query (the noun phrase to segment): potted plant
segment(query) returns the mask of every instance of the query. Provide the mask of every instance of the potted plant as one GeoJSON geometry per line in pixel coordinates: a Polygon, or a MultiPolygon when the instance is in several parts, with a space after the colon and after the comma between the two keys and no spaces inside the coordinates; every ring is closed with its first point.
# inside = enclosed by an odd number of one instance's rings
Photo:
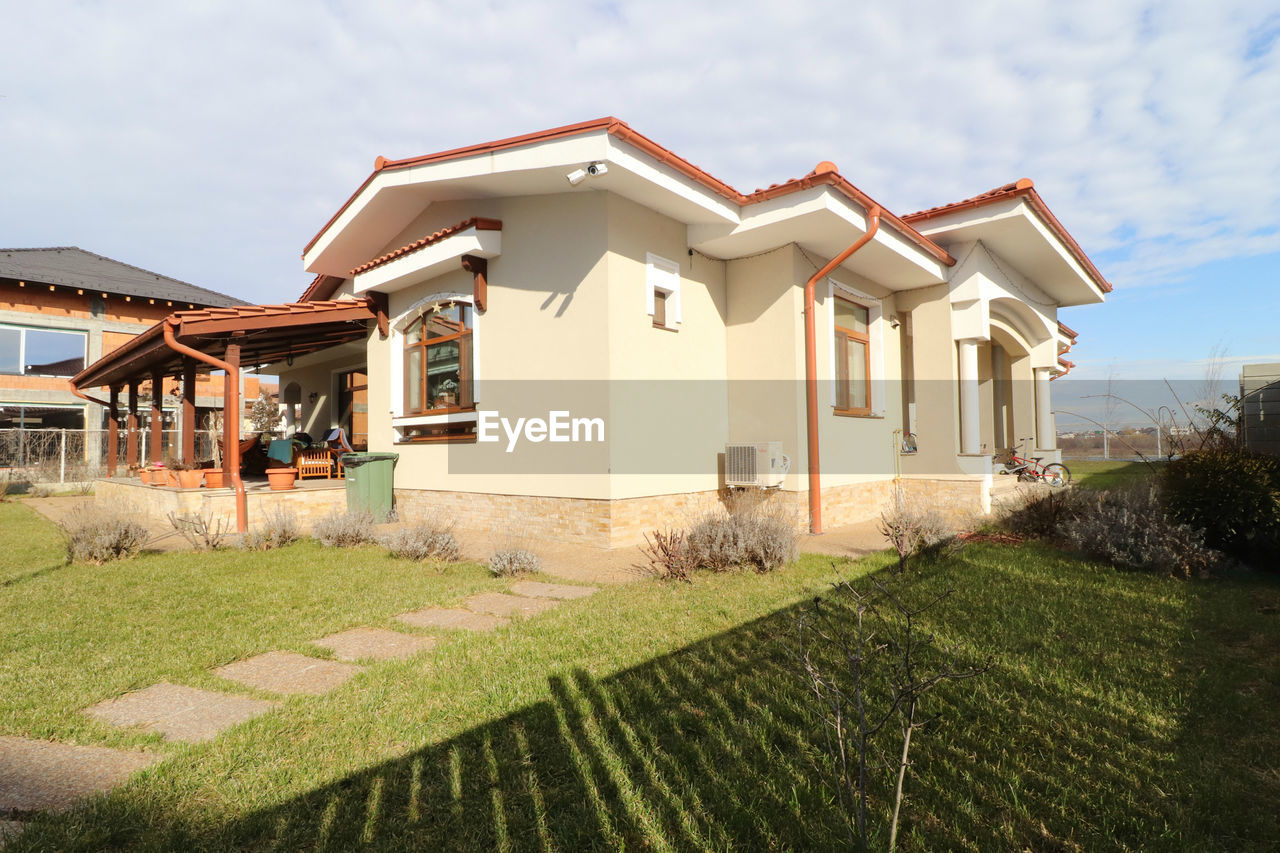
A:
{"type": "Polygon", "coordinates": [[[266,472],[271,490],[290,490],[294,488],[297,472],[297,467],[276,467],[272,468],[268,468],[266,472]]]}
{"type": "Polygon", "coordinates": [[[163,486],[167,484],[167,472],[164,463],[157,462],[149,466],[150,476],[150,485],[155,486],[163,486]]]}
{"type": "Polygon", "coordinates": [[[141,481],[144,485],[150,485],[152,474],[150,467],[141,467],[136,471],[141,481]]]}
{"type": "Polygon", "coordinates": [[[205,488],[222,488],[224,485],[224,472],[220,466],[207,468],[203,469],[204,481],[205,488]]]}
{"type": "Polygon", "coordinates": [[[182,489],[192,489],[201,487],[203,472],[195,467],[179,461],[171,461],[168,466],[169,471],[176,475],[178,487],[182,489]]]}

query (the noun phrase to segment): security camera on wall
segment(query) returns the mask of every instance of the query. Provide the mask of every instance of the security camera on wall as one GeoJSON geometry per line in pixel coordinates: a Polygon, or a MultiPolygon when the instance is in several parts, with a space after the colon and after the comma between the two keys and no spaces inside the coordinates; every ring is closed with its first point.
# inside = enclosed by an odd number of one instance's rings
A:
{"type": "Polygon", "coordinates": [[[594,163],[586,167],[587,174],[594,177],[606,174],[608,170],[606,163],[594,163]]]}

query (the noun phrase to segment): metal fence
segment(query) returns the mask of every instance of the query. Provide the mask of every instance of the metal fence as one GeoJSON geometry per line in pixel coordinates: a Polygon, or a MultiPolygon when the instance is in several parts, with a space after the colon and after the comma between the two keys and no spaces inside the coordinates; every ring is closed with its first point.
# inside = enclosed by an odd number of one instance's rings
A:
{"type": "MultiPolygon", "coordinates": [[[[38,483],[78,483],[106,476],[107,448],[110,433],[104,429],[75,430],[71,429],[0,429],[0,478],[38,483]]],[[[149,431],[139,430],[137,434],[139,461],[144,464],[180,455],[181,434],[179,430],[164,430],[161,434],[161,448],[158,460],[151,459],[149,431]]],[[[196,461],[214,459],[212,438],[207,431],[196,431],[196,461]]],[[[117,436],[117,456],[119,473],[126,467],[127,432],[121,429],[117,436]]]]}

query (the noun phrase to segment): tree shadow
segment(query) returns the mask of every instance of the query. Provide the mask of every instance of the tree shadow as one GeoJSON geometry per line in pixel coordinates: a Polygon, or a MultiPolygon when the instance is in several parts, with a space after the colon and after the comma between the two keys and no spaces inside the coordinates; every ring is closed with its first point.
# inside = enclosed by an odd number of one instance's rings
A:
{"type": "MultiPolygon", "coordinates": [[[[194,824],[187,816],[121,796],[101,816],[111,822],[110,837],[74,835],[85,823],[60,827],[64,840],[41,834],[37,840],[58,848],[155,846],[176,849],[334,850],[361,849],[402,850],[831,849],[845,846],[845,828],[821,754],[822,737],[788,648],[802,603],[600,679],[580,667],[548,676],[549,698],[447,740],[377,764],[299,796],[215,827],[194,824]]],[[[1213,719],[1212,703],[1220,688],[1206,683],[1183,732],[1160,717],[1169,703],[1123,687],[1134,667],[1135,649],[1105,647],[1112,634],[1077,631],[1080,587],[1053,588],[1042,574],[995,569],[986,586],[961,587],[962,577],[976,569],[963,555],[919,574],[918,590],[927,597],[944,585],[957,585],[955,605],[938,610],[930,627],[953,642],[996,653],[996,668],[976,681],[939,686],[930,710],[940,716],[913,748],[901,845],[906,850],[965,849],[1193,848],[1225,839],[1258,839],[1259,820],[1226,827],[1238,810],[1214,807],[1215,786],[1238,765],[1193,744],[1210,726],[1216,737],[1229,737],[1230,720],[1213,719]],[[1215,816],[1190,825],[1180,814],[1183,804],[1215,816]],[[993,584],[1005,600],[990,602],[993,584]]],[[[1117,575],[1113,606],[1140,612],[1179,587],[1130,583],[1117,575]]],[[[1161,614],[1150,619],[1158,646],[1192,629],[1161,614]]],[[[881,772],[871,791],[877,825],[884,825],[890,779],[881,772]]],[[[1264,807],[1266,791],[1247,804],[1264,807]]]]}

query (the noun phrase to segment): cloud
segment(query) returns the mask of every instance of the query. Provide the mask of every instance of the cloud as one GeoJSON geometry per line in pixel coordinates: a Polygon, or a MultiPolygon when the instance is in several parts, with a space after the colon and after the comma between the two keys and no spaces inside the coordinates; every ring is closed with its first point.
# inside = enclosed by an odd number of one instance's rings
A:
{"type": "Polygon", "coordinates": [[[298,258],[303,245],[369,172],[375,155],[408,156],[613,113],[744,191],[803,173],[830,158],[860,187],[899,214],[951,201],[1027,175],[1109,278],[1126,287],[1168,283],[1189,266],[1224,257],[1280,251],[1280,134],[1280,24],[1267,3],[1174,3],[1148,9],[1114,2],[921,4],[859,8],[812,2],[707,4],[654,0],[642,4],[545,2],[451,4],[402,0],[364,3],[280,1],[269,3],[39,3],[9,10],[10,39],[0,60],[0,181],[7,195],[0,223],[10,245],[73,244],[254,300],[292,298],[307,281],[298,258]]]}

